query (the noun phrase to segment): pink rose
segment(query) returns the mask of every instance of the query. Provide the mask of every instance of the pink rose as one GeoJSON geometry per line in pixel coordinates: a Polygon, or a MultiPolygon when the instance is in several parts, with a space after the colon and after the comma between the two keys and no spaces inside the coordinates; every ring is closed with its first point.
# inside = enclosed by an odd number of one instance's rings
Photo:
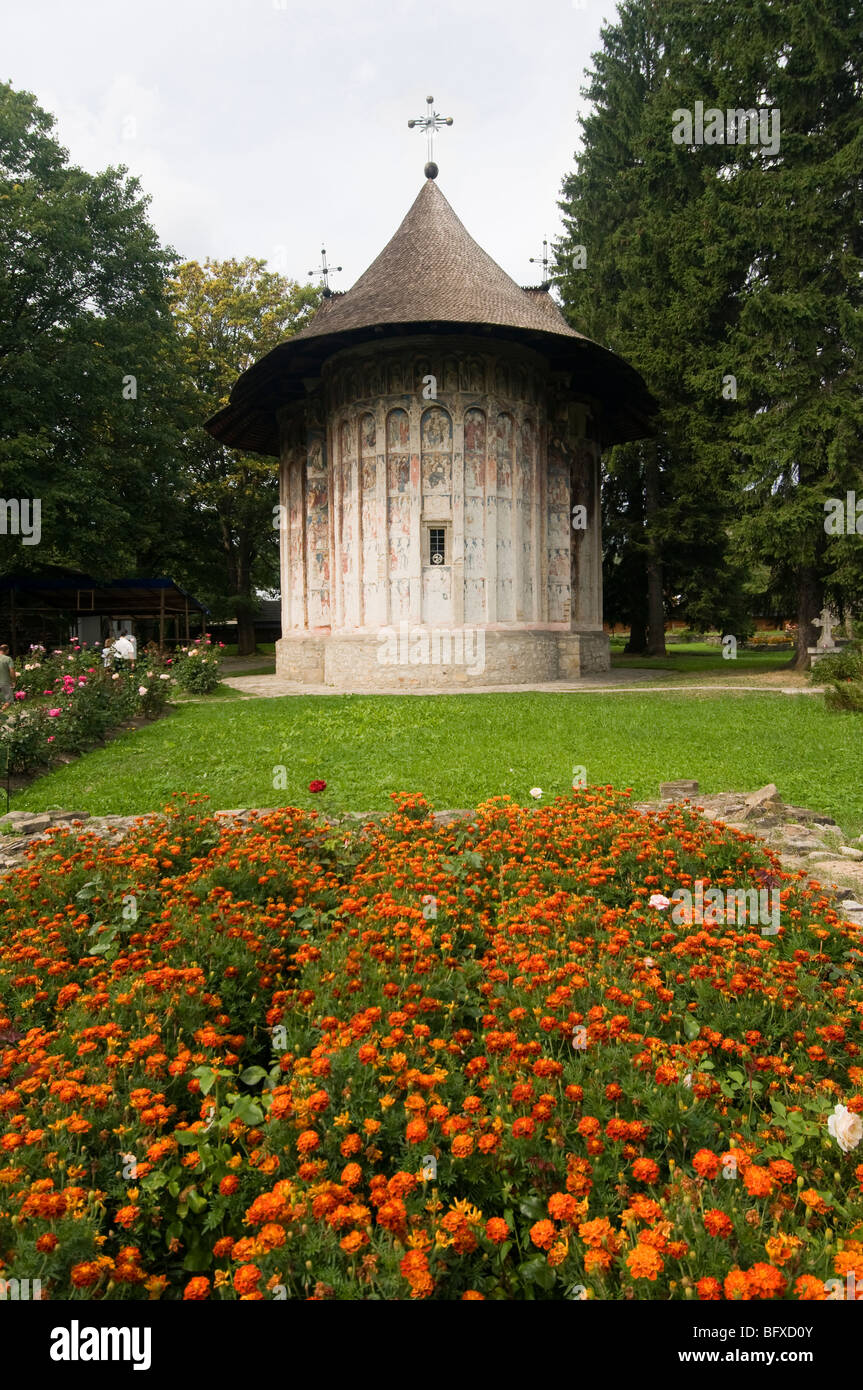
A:
{"type": "Polygon", "coordinates": [[[59,716],[62,712],[60,708],[54,708],[47,711],[49,717],[54,717],[59,716]]]}

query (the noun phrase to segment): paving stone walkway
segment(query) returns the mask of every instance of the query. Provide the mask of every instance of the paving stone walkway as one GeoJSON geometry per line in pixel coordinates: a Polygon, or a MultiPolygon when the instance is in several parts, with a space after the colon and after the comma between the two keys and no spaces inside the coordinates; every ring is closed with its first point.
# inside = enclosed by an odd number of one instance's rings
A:
{"type": "Polygon", "coordinates": [[[812,695],[822,693],[822,687],[764,685],[733,683],[689,683],[677,685],[658,684],[666,673],[654,670],[635,671],[621,668],[600,674],[584,676],[578,680],[564,680],[526,685],[467,685],[445,690],[423,689],[360,683],[348,690],[293,681],[278,675],[225,677],[223,683],[238,691],[245,698],[280,698],[290,696],[329,695],[454,695],[509,693],[625,693],[630,692],[662,694],[674,691],[690,692],[735,691],[790,695],[812,695]]]}

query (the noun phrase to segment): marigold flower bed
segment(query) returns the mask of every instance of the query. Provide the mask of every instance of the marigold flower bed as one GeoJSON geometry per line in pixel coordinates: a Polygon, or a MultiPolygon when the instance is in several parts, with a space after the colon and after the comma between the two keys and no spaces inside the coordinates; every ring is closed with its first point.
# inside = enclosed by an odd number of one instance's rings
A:
{"type": "Polygon", "coordinates": [[[176,804],[112,846],[89,834],[49,848],[0,884],[0,1278],[39,1279],[48,1299],[824,1299],[837,1287],[863,1288],[862,955],[853,930],[815,883],[785,875],[756,842],[677,806],[648,817],[610,788],[593,788],[530,811],[499,798],[480,806],[473,820],[437,826],[421,796],[401,794],[386,821],[347,833],[295,808],[256,816],[246,826],[212,817],[199,799],[176,804]],[[708,888],[781,887],[781,930],[772,936],[751,925],[682,921],[649,903],[699,880],[708,888]]]}

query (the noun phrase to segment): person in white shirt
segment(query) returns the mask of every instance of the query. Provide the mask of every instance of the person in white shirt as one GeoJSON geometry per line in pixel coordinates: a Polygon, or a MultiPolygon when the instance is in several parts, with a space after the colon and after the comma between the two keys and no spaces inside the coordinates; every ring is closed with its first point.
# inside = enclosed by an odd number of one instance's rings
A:
{"type": "Polygon", "coordinates": [[[105,638],[105,643],[102,650],[102,655],[103,667],[110,670],[114,663],[114,644],[110,635],[105,638]]]}
{"type": "Polygon", "coordinates": [[[129,669],[134,670],[136,653],[135,646],[128,633],[124,630],[114,643],[113,654],[129,664],[129,669]]]}

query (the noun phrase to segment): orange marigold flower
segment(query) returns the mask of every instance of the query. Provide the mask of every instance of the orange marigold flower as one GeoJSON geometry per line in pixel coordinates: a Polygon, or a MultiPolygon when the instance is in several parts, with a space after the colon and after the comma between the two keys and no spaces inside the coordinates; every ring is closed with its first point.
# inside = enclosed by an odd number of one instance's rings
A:
{"type": "Polygon", "coordinates": [[[485,1295],[475,1290],[471,1289],[466,1291],[461,1297],[461,1301],[485,1301],[485,1295]]]}
{"type": "Polygon", "coordinates": [[[713,1277],[704,1277],[699,1279],[696,1285],[697,1296],[700,1301],[720,1301],[722,1298],[722,1287],[719,1281],[713,1277]]]}
{"type": "Polygon", "coordinates": [[[226,1236],[218,1239],[213,1246],[213,1254],[216,1259],[222,1259],[230,1256],[234,1246],[234,1238],[226,1236]]]}
{"type": "Polygon", "coordinates": [[[733,1224],[728,1215],[718,1209],[708,1209],[704,1215],[704,1226],[707,1232],[712,1236],[727,1238],[733,1231],[733,1224]]]}
{"type": "Polygon", "coordinates": [[[780,1232],[773,1237],[769,1238],[765,1241],[765,1250],[771,1263],[778,1266],[785,1264],[794,1254],[797,1249],[803,1244],[799,1237],[780,1232]]]}
{"type": "Polygon", "coordinates": [[[55,1249],[59,1243],[58,1237],[54,1234],[49,1232],[42,1235],[36,1240],[36,1248],[41,1253],[49,1253],[55,1249]]]}
{"type": "Polygon", "coordinates": [[[585,1252],[584,1261],[585,1272],[589,1275],[594,1274],[603,1275],[612,1265],[613,1256],[610,1251],[603,1249],[590,1249],[585,1252]]]}
{"type": "Polygon", "coordinates": [[[552,1221],[544,1219],[535,1223],[530,1229],[530,1238],[533,1244],[544,1250],[549,1250],[556,1237],[556,1230],[552,1221]]]}
{"type": "Polygon", "coordinates": [[[578,1228],[579,1236],[589,1248],[599,1249],[604,1246],[607,1248],[610,1242],[610,1238],[614,1236],[613,1228],[607,1218],[601,1217],[580,1224],[578,1228]]]}
{"type": "Polygon", "coordinates": [[[787,1285],[787,1281],[778,1269],[769,1263],[758,1262],[747,1273],[747,1280],[750,1291],[750,1297],[754,1299],[768,1299],[782,1296],[787,1285]]]}
{"type": "Polygon", "coordinates": [[[229,1174],[222,1178],[219,1184],[219,1192],[223,1195],[230,1195],[236,1192],[239,1186],[239,1178],[234,1174],[229,1174]]]}
{"type": "Polygon", "coordinates": [[[654,1247],[640,1241],[626,1257],[626,1263],[632,1274],[633,1278],[645,1278],[652,1281],[656,1280],[658,1274],[664,1270],[664,1263],[660,1254],[654,1247]]]}
{"type": "Polygon", "coordinates": [[[746,1301],[751,1298],[749,1281],[745,1272],[737,1269],[731,1271],[726,1277],[724,1283],[725,1298],[732,1301],[746,1301]]]}
{"type": "Polygon", "coordinates": [[[486,1235],[494,1244],[501,1244],[507,1240],[510,1234],[510,1229],[506,1221],[503,1218],[495,1217],[490,1219],[486,1222],[485,1231],[486,1235]]]}
{"type": "Polygon", "coordinates": [[[459,1134],[452,1140],[451,1151],[454,1157],[468,1157],[474,1150],[474,1140],[470,1135],[464,1134],[459,1134]]]}
{"type": "Polygon", "coordinates": [[[297,1149],[300,1154],[306,1154],[315,1150],[320,1144],[320,1137],[314,1130],[305,1130],[299,1136],[297,1140],[297,1149]]]}
{"type": "Polygon", "coordinates": [[[573,1195],[566,1193],[555,1193],[549,1198],[548,1205],[549,1216],[555,1220],[572,1224],[578,1213],[578,1203],[573,1195]]]}
{"type": "Polygon", "coordinates": [[[810,1188],[800,1191],[800,1198],[804,1204],[812,1210],[822,1215],[828,1213],[830,1208],[826,1201],[818,1194],[817,1190],[810,1188]]]}
{"type": "Polygon", "coordinates": [[[529,1117],[519,1117],[514,1122],[512,1126],[512,1134],[515,1139],[532,1137],[535,1132],[535,1123],[533,1119],[529,1117]]]}
{"type": "Polygon", "coordinates": [[[638,1158],[632,1165],[632,1171],[633,1175],[636,1180],[650,1184],[655,1183],[659,1177],[660,1173],[659,1165],[654,1160],[647,1158],[638,1158]]]}
{"type": "Polygon", "coordinates": [[[770,1171],[776,1180],[783,1185],[787,1185],[794,1181],[796,1175],[796,1171],[794,1167],[790,1162],[780,1159],[774,1159],[769,1162],[768,1166],[770,1171]]]}
{"type": "Polygon", "coordinates": [[[340,1240],[339,1244],[342,1250],[349,1255],[354,1255],[368,1243],[369,1239],[365,1232],[354,1230],[340,1240]]]}
{"type": "Polygon", "coordinates": [[[414,1118],[409,1121],[406,1128],[406,1138],[408,1143],[414,1144],[424,1142],[428,1136],[428,1127],[424,1120],[420,1118],[414,1118]]]}
{"type": "Polygon", "coordinates": [[[114,1218],[115,1223],[125,1228],[132,1227],[140,1214],[140,1207],[133,1205],[128,1205],[119,1209],[114,1218]]]}
{"type": "Polygon", "coordinates": [[[261,1227],[257,1238],[259,1246],[266,1250],[278,1248],[285,1244],[286,1236],[284,1228],[276,1223],[266,1223],[261,1227]]]}
{"type": "Polygon", "coordinates": [[[430,1275],[427,1258],[424,1252],[413,1248],[407,1252],[400,1262],[400,1271],[411,1287],[411,1298],[420,1298],[429,1296],[434,1290],[434,1283],[430,1275]]]}
{"type": "Polygon", "coordinates": [[[758,1197],[765,1197],[770,1195],[774,1189],[774,1180],[768,1169],[751,1164],[746,1169],[743,1176],[744,1185],[751,1196],[758,1197]]]}
{"type": "Polygon", "coordinates": [[[714,1152],[702,1147],[694,1156],[692,1161],[694,1170],[703,1178],[712,1179],[717,1176],[720,1166],[720,1159],[714,1152]]]}
{"type": "Polygon", "coordinates": [[[802,1275],[795,1281],[794,1288],[796,1298],[801,1301],[826,1301],[827,1295],[823,1281],[818,1279],[811,1275],[802,1275]]]}
{"type": "Polygon", "coordinates": [[[352,1188],[357,1186],[362,1181],[362,1170],[359,1164],[352,1162],[346,1165],[342,1171],[341,1176],[341,1182],[347,1186],[352,1188]]]}
{"type": "Polygon", "coordinates": [[[183,1301],[204,1301],[209,1297],[210,1291],[210,1281],[207,1277],[201,1276],[196,1276],[191,1279],[185,1287],[183,1294],[183,1301]]]}
{"type": "Polygon", "coordinates": [[[255,1291],[262,1276],[261,1270],[254,1264],[248,1263],[241,1266],[234,1274],[233,1283],[235,1291],[242,1296],[250,1294],[255,1291]]]}

